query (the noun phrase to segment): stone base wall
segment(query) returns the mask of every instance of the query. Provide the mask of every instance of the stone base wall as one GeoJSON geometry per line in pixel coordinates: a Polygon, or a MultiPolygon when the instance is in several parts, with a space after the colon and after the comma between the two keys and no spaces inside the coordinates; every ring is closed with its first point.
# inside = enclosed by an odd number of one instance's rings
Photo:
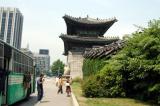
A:
{"type": "Polygon", "coordinates": [[[69,52],[68,56],[67,57],[67,62],[70,68],[70,74],[72,78],[78,77],[82,78],[83,76],[82,69],[83,63],[83,59],[82,52],[69,52]]]}

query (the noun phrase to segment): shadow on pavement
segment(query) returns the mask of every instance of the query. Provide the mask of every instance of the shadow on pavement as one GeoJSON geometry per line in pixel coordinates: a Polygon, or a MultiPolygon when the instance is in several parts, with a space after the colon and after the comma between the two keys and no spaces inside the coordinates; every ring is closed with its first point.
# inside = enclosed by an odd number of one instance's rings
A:
{"type": "Polygon", "coordinates": [[[35,106],[35,105],[38,101],[37,100],[37,96],[32,96],[28,99],[25,99],[14,104],[11,106],[35,106]]]}
{"type": "Polygon", "coordinates": [[[43,101],[42,99],[41,103],[46,103],[51,101],[43,101]]]}

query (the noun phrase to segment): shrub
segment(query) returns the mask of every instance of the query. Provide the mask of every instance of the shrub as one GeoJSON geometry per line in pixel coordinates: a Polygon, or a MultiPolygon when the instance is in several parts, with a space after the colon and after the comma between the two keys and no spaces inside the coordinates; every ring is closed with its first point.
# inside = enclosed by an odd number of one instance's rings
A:
{"type": "Polygon", "coordinates": [[[84,78],[89,76],[95,74],[101,70],[105,64],[105,59],[85,59],[83,63],[83,69],[82,67],[83,72],[83,76],[84,78]]]}
{"type": "Polygon", "coordinates": [[[97,61],[96,59],[91,61],[87,61],[90,65],[86,66],[87,64],[83,67],[83,71],[88,71],[84,74],[87,76],[91,73],[92,76],[86,78],[83,84],[83,92],[85,96],[90,97],[112,97],[123,96],[132,97],[144,100],[153,100],[157,103],[160,104],[160,20],[154,20],[149,22],[148,28],[143,28],[139,33],[138,31],[132,34],[130,38],[128,38],[128,39],[125,46],[124,47],[117,55],[113,56],[110,60],[106,61],[104,59],[105,67],[104,64],[102,69],[102,67],[97,69],[95,68],[97,64],[95,61],[97,61]]]}
{"type": "Polygon", "coordinates": [[[89,76],[82,84],[82,92],[84,96],[89,97],[103,97],[103,94],[104,90],[100,85],[99,81],[96,80],[96,76],[89,76]]]}
{"type": "Polygon", "coordinates": [[[89,97],[116,97],[121,96],[121,97],[123,96],[124,98],[125,94],[125,93],[121,87],[121,86],[118,81],[118,84],[116,80],[112,80],[115,79],[110,77],[105,77],[101,76],[101,77],[98,75],[94,75],[96,76],[90,76],[86,79],[84,81],[82,84],[82,91],[84,96],[89,97]]]}

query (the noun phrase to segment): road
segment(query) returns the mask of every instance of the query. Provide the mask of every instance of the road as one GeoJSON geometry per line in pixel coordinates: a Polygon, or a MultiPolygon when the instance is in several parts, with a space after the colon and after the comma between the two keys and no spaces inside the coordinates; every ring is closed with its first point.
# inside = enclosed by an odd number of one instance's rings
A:
{"type": "Polygon", "coordinates": [[[55,85],[55,78],[45,78],[44,87],[44,96],[41,103],[37,102],[37,92],[36,92],[33,94],[31,96],[29,100],[24,100],[20,102],[13,105],[14,106],[72,106],[72,101],[71,97],[67,97],[66,93],[65,92],[65,86],[63,86],[63,92],[65,93],[61,94],[57,94],[57,91],[58,89],[55,85]]]}

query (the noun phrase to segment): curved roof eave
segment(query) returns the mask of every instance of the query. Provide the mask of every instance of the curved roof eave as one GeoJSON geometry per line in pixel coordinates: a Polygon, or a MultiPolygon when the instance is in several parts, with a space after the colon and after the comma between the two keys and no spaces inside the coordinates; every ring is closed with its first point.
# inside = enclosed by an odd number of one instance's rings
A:
{"type": "Polygon", "coordinates": [[[62,35],[58,37],[62,38],[60,39],[73,41],[84,42],[89,42],[87,43],[92,42],[98,42],[96,43],[101,42],[105,42],[112,41],[116,41],[120,38],[109,39],[101,38],[102,37],[96,38],[88,37],[84,37],[72,36],[66,35],[62,35]]]}
{"type": "Polygon", "coordinates": [[[63,16],[63,17],[67,24],[67,21],[71,21],[77,23],[83,24],[94,25],[102,25],[107,24],[111,22],[114,22],[112,23],[119,21],[115,18],[107,19],[100,19],[86,18],[77,18],[67,15],[63,16]]]}

